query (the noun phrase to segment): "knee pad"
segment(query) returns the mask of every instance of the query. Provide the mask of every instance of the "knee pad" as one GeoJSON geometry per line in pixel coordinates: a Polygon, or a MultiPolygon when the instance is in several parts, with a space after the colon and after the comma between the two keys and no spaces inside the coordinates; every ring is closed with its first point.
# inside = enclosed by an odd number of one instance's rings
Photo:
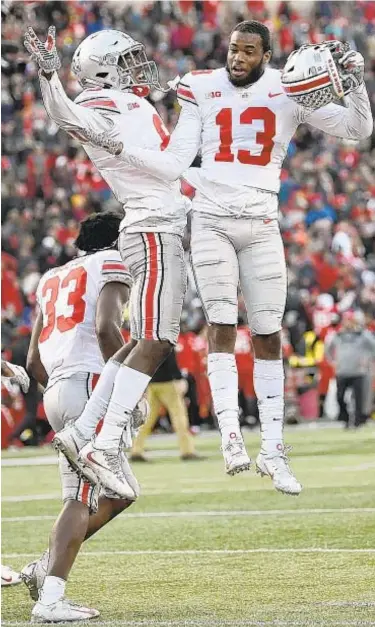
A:
{"type": "Polygon", "coordinates": [[[250,326],[251,330],[254,335],[270,335],[280,331],[282,327],[282,321],[284,310],[280,308],[280,310],[265,310],[253,312],[251,319],[250,326]]]}

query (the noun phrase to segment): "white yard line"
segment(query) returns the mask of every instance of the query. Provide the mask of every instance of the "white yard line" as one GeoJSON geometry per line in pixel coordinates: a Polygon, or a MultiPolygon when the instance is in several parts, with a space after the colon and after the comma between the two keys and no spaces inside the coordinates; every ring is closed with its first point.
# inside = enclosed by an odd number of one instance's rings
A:
{"type": "MultiPolygon", "coordinates": [[[[375,622],[364,620],[340,621],[334,620],[306,619],[302,621],[266,620],[256,621],[258,620],[226,620],[201,618],[194,620],[182,620],[160,621],[151,619],[143,620],[125,620],[97,621],[91,622],[82,621],[81,625],[94,625],[98,627],[197,627],[283,627],[370,627],[375,625],[375,622]]],[[[2,624],[11,627],[30,627],[30,622],[2,621],[2,624]]]]}
{"type": "Polygon", "coordinates": [[[1,503],[16,503],[23,502],[44,501],[48,501],[61,500],[61,493],[54,493],[52,494],[44,494],[12,496],[6,496],[1,498],[1,503]]]}
{"type": "MultiPolygon", "coordinates": [[[[15,467],[57,465],[58,461],[57,455],[53,455],[49,456],[19,457],[5,458],[1,460],[1,467],[15,467]]],[[[172,458],[179,458],[180,454],[177,449],[167,449],[163,450],[159,449],[150,451],[150,459],[163,458],[169,457],[172,458]]],[[[209,451],[205,452],[205,456],[211,458],[217,457],[219,453],[219,449],[216,451],[209,451]]]]}
{"type": "MultiPolygon", "coordinates": [[[[1,458],[1,467],[6,468],[53,466],[57,466],[58,462],[57,456],[53,455],[49,456],[19,457],[5,458],[1,458]]],[[[361,472],[375,468],[375,462],[367,462],[357,465],[349,465],[332,467],[331,470],[337,472],[361,472]]],[[[151,461],[161,458],[179,458],[179,452],[176,450],[155,450],[151,451],[149,456],[151,461]]],[[[197,483],[218,483],[223,481],[221,478],[208,480],[203,478],[193,480],[197,483]]],[[[205,456],[212,460],[219,455],[218,451],[204,451],[205,456]]],[[[299,459],[299,463],[316,456],[311,454],[299,459]]],[[[325,468],[319,468],[313,472],[321,474],[326,472],[325,468]]],[[[181,482],[189,483],[189,479],[182,479],[181,482]]],[[[336,455],[333,451],[332,456],[336,455]]]]}
{"type": "MultiPolygon", "coordinates": [[[[266,516],[304,515],[319,514],[351,514],[366,513],[375,514],[375,508],[328,508],[326,509],[296,509],[262,510],[245,510],[193,511],[170,511],[152,512],[124,513],[121,517],[125,519],[132,518],[158,518],[213,517],[239,517],[266,516]]],[[[27,522],[49,520],[54,520],[56,516],[50,515],[37,515],[33,516],[6,517],[1,518],[2,523],[27,522]]]]}
{"type": "MultiPolygon", "coordinates": [[[[219,494],[230,492],[230,493],[255,492],[259,491],[259,484],[251,483],[244,485],[240,485],[229,482],[225,482],[219,487],[195,488],[169,489],[160,489],[160,486],[156,486],[154,490],[150,484],[147,488],[141,488],[141,496],[144,497],[181,494],[191,495],[192,494],[196,495],[205,494],[219,494]]],[[[57,493],[43,494],[12,495],[4,496],[0,499],[1,503],[17,503],[39,501],[61,501],[61,494],[57,493]]],[[[369,494],[364,491],[354,492],[349,493],[351,502],[354,498],[369,494]]],[[[270,482],[268,485],[265,484],[261,487],[271,492],[274,488],[270,482]]],[[[361,482],[363,486],[374,484],[370,480],[367,482],[361,482]]],[[[319,488],[322,485],[309,485],[309,489],[319,488]]],[[[248,478],[252,479],[255,477],[251,476],[248,478]]],[[[222,482],[221,479],[218,483],[222,482]]]]}
{"type": "MultiPolygon", "coordinates": [[[[203,619],[192,620],[161,621],[150,619],[145,620],[123,621],[114,620],[110,621],[99,621],[89,622],[83,621],[79,624],[86,625],[95,625],[99,627],[203,627],[288,627],[370,627],[375,625],[375,621],[360,620],[356,619],[351,621],[323,620],[314,618],[301,621],[289,620],[288,621],[280,620],[269,621],[265,620],[258,621],[254,620],[237,620],[230,621],[226,620],[201,618],[203,619]]],[[[11,627],[30,627],[30,622],[2,621],[2,624],[11,627]]],[[[61,623],[65,625],[68,623],[61,623]]]]}
{"type": "Polygon", "coordinates": [[[315,604],[318,606],[342,607],[375,607],[375,601],[332,601],[330,602],[321,602],[315,604]]]}
{"type": "Polygon", "coordinates": [[[350,466],[350,465],[345,466],[333,467],[332,470],[337,471],[349,471],[358,472],[374,468],[375,470],[375,462],[367,462],[369,463],[364,463],[357,465],[350,466]]]}
{"type": "Polygon", "coordinates": [[[1,466],[4,467],[44,466],[47,465],[57,465],[58,459],[56,455],[51,456],[42,456],[26,457],[22,457],[2,458],[1,462],[1,466]]]}
{"type": "MultiPolygon", "coordinates": [[[[194,549],[172,550],[129,550],[87,551],[83,550],[79,555],[91,558],[94,557],[100,557],[120,555],[126,556],[157,555],[164,556],[211,555],[235,555],[258,554],[272,554],[277,553],[288,554],[370,554],[375,553],[375,548],[364,549],[332,548],[309,547],[309,548],[266,548],[242,549],[194,549]]],[[[25,558],[34,558],[38,553],[7,553],[2,555],[3,559],[25,558]]]]}

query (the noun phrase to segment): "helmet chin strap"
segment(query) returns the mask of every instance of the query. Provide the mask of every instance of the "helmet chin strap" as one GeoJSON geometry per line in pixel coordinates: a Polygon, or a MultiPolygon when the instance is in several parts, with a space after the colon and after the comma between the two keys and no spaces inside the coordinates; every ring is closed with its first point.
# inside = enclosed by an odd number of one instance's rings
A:
{"type": "Polygon", "coordinates": [[[134,94],[140,97],[147,97],[150,93],[152,88],[156,89],[162,93],[165,94],[172,90],[176,91],[179,83],[181,79],[178,74],[173,80],[167,81],[167,87],[165,88],[161,87],[161,85],[157,86],[155,84],[147,85],[131,85],[127,88],[131,88],[134,94]]]}
{"type": "Polygon", "coordinates": [[[135,95],[141,98],[145,98],[145,97],[149,96],[150,92],[151,91],[149,85],[137,86],[132,85],[127,89],[130,89],[134,94],[135,95]]]}

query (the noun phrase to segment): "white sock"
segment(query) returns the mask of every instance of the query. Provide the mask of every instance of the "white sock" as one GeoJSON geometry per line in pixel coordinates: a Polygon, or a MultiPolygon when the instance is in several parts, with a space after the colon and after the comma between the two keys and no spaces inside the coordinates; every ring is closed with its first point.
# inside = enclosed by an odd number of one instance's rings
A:
{"type": "Polygon", "coordinates": [[[284,399],[284,372],[282,360],[265,360],[255,359],[254,368],[254,387],[258,401],[259,415],[261,426],[261,436],[262,440],[261,452],[266,453],[272,453],[283,449],[284,399]]]}
{"type": "Polygon", "coordinates": [[[240,434],[239,420],[238,393],[238,375],[236,363],[234,355],[229,353],[212,353],[208,355],[208,376],[210,384],[214,407],[222,436],[226,437],[233,433],[237,435],[240,434]]]}
{"type": "Polygon", "coordinates": [[[112,394],[104,420],[102,428],[95,441],[95,446],[100,449],[113,449],[119,447],[123,431],[130,419],[132,413],[147,387],[151,379],[148,375],[123,365],[118,371],[116,376],[112,394]]]}
{"type": "Polygon", "coordinates": [[[42,588],[39,594],[39,598],[40,602],[44,605],[50,605],[54,603],[63,598],[65,593],[66,581],[62,578],[46,575],[42,588]]]}
{"type": "Polygon", "coordinates": [[[114,386],[115,379],[121,364],[118,362],[110,359],[106,364],[94,389],[80,417],[76,420],[75,425],[79,431],[85,438],[90,439],[95,432],[98,422],[105,416],[114,386]]]}

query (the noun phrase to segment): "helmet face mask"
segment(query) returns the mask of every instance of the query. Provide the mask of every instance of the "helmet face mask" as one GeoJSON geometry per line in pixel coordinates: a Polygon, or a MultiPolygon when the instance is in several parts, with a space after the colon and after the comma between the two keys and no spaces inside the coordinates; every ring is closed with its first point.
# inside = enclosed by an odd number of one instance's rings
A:
{"type": "Polygon", "coordinates": [[[128,87],[129,86],[135,86],[139,87],[144,86],[148,86],[157,88],[160,87],[158,69],[154,61],[149,61],[146,54],[144,46],[141,44],[137,44],[136,46],[122,54],[119,55],[117,63],[121,83],[128,87]]]}
{"type": "Polygon", "coordinates": [[[80,44],[74,54],[72,62],[72,70],[83,88],[95,86],[124,90],[133,88],[154,88],[163,91],[159,79],[158,69],[155,62],[148,60],[144,45],[136,41],[126,34],[116,30],[103,30],[88,37],[80,44]]]}
{"type": "Polygon", "coordinates": [[[304,45],[298,50],[291,53],[282,72],[282,83],[284,90],[289,97],[305,108],[315,110],[332,102],[341,100],[347,94],[358,85],[352,75],[344,70],[337,61],[349,50],[350,46],[337,41],[331,41],[316,45],[304,45]]]}

